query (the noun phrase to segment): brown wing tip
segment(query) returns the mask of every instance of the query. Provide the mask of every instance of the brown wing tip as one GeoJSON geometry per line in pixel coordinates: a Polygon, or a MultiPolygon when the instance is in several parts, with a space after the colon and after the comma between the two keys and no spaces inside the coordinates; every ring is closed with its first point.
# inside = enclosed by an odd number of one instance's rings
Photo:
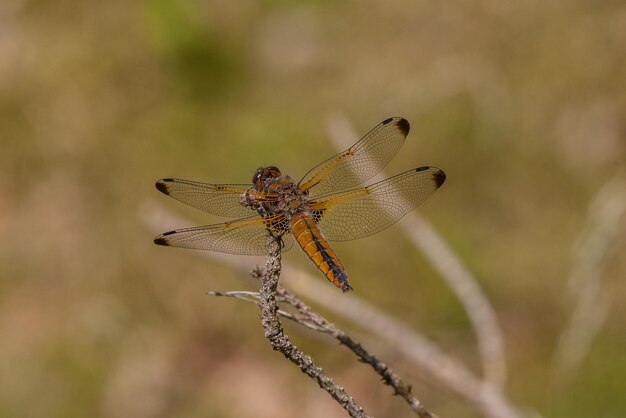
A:
{"type": "Polygon", "coordinates": [[[165,178],[159,180],[155,183],[155,187],[161,192],[167,195],[169,195],[169,190],[167,184],[168,182],[172,182],[175,180],[171,178],[165,178]]]}
{"type": "Polygon", "coordinates": [[[160,236],[154,239],[154,243],[157,245],[165,246],[169,246],[169,245],[166,239],[160,236]]]}
{"type": "Polygon", "coordinates": [[[401,118],[400,119],[397,124],[398,127],[405,136],[407,136],[409,132],[410,128],[410,124],[407,119],[401,118]]]}
{"type": "Polygon", "coordinates": [[[176,232],[177,231],[168,231],[158,236],[154,239],[154,243],[157,245],[166,246],[170,246],[169,242],[165,237],[172,234],[176,232]]]}
{"type": "Polygon", "coordinates": [[[410,129],[410,125],[408,121],[405,119],[401,117],[392,117],[385,119],[382,123],[383,126],[387,125],[394,121],[396,121],[395,125],[396,125],[405,136],[408,135],[410,129]]]}
{"type": "Polygon", "coordinates": [[[438,188],[442,186],[446,179],[446,175],[443,170],[438,169],[437,170],[433,175],[436,184],[438,188]]]}
{"type": "Polygon", "coordinates": [[[442,186],[446,179],[446,174],[440,169],[435,167],[429,166],[423,166],[415,169],[416,172],[426,171],[433,170],[433,178],[437,187],[438,188],[442,186]]]}

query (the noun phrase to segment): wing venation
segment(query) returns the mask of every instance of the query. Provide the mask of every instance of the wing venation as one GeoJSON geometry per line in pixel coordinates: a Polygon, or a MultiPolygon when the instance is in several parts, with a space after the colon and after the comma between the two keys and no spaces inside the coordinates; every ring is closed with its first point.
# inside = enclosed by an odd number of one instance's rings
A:
{"type": "Polygon", "coordinates": [[[397,175],[366,187],[345,192],[321,196],[310,203],[310,207],[316,221],[325,238],[330,241],[346,241],[369,236],[387,228],[396,222],[406,214],[423,202],[439,188],[445,180],[445,172],[435,167],[421,167],[397,175]]]}
{"type": "Polygon", "coordinates": [[[154,243],[160,245],[213,251],[243,255],[262,255],[266,253],[265,246],[268,227],[275,235],[282,235],[284,252],[294,244],[288,229],[288,225],[282,216],[264,219],[258,216],[248,218],[217,224],[179,229],[166,232],[155,237],[154,243]]]}
{"type": "Polygon", "coordinates": [[[328,193],[347,189],[361,184],[370,179],[383,169],[396,154],[404,142],[410,128],[409,122],[405,118],[393,117],[385,120],[375,127],[353,146],[322,163],[310,170],[299,183],[299,187],[305,191],[309,191],[309,196],[318,196],[328,193]]]}
{"type": "MultiPolygon", "coordinates": [[[[237,218],[252,216],[255,212],[251,209],[241,204],[242,195],[249,191],[251,185],[239,184],[212,184],[186,180],[170,178],[165,178],[157,181],[155,185],[158,190],[167,195],[181,202],[198,209],[219,216],[237,218]]],[[[269,200],[269,196],[260,196],[260,192],[252,192],[259,195],[259,199],[269,200]]]]}

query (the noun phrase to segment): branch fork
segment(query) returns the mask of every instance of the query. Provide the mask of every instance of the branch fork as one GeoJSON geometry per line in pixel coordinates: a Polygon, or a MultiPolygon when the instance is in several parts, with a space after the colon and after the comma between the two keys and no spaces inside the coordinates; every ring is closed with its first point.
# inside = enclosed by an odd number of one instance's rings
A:
{"type": "Polygon", "coordinates": [[[392,387],[395,395],[402,396],[419,418],[437,418],[437,416],[427,411],[423,404],[411,394],[411,386],[407,384],[384,363],[371,354],[360,344],[314,311],[297,297],[278,284],[281,270],[281,247],[280,238],[269,234],[266,243],[267,253],[264,271],[258,268],[251,275],[261,281],[261,287],[259,293],[242,291],[220,292],[209,292],[210,295],[231,297],[259,304],[261,321],[265,336],[269,341],[273,349],[281,353],[290,361],[299,367],[301,371],[310,377],[353,417],[370,418],[348,393],[325,374],[323,370],[315,364],[312,358],[302,352],[292,343],[284,332],[280,321],[279,315],[299,323],[311,329],[331,335],[355,354],[361,362],[368,364],[380,375],[384,383],[392,387]],[[294,307],[299,314],[291,313],[278,308],[278,300],[294,307]]]}

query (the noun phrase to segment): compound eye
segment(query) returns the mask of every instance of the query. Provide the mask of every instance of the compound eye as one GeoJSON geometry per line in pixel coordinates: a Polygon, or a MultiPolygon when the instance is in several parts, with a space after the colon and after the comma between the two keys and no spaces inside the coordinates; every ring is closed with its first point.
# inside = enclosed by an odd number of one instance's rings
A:
{"type": "Polygon", "coordinates": [[[273,177],[279,177],[281,174],[281,172],[279,168],[275,166],[268,166],[266,169],[272,178],[273,177]]]}
{"type": "Polygon", "coordinates": [[[258,184],[261,180],[262,172],[262,170],[257,170],[257,172],[253,175],[252,179],[252,183],[254,184],[258,184]]]}

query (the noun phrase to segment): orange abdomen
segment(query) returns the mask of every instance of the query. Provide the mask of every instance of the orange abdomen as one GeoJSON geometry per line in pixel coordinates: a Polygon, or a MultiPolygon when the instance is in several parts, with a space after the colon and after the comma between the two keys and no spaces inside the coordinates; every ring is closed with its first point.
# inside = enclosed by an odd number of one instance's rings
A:
{"type": "Polygon", "coordinates": [[[352,289],[348,282],[346,273],[339,259],[328,243],[322,236],[311,216],[305,213],[299,213],[291,216],[291,230],[296,240],[308,256],[330,281],[338,287],[345,291],[352,289]]]}

